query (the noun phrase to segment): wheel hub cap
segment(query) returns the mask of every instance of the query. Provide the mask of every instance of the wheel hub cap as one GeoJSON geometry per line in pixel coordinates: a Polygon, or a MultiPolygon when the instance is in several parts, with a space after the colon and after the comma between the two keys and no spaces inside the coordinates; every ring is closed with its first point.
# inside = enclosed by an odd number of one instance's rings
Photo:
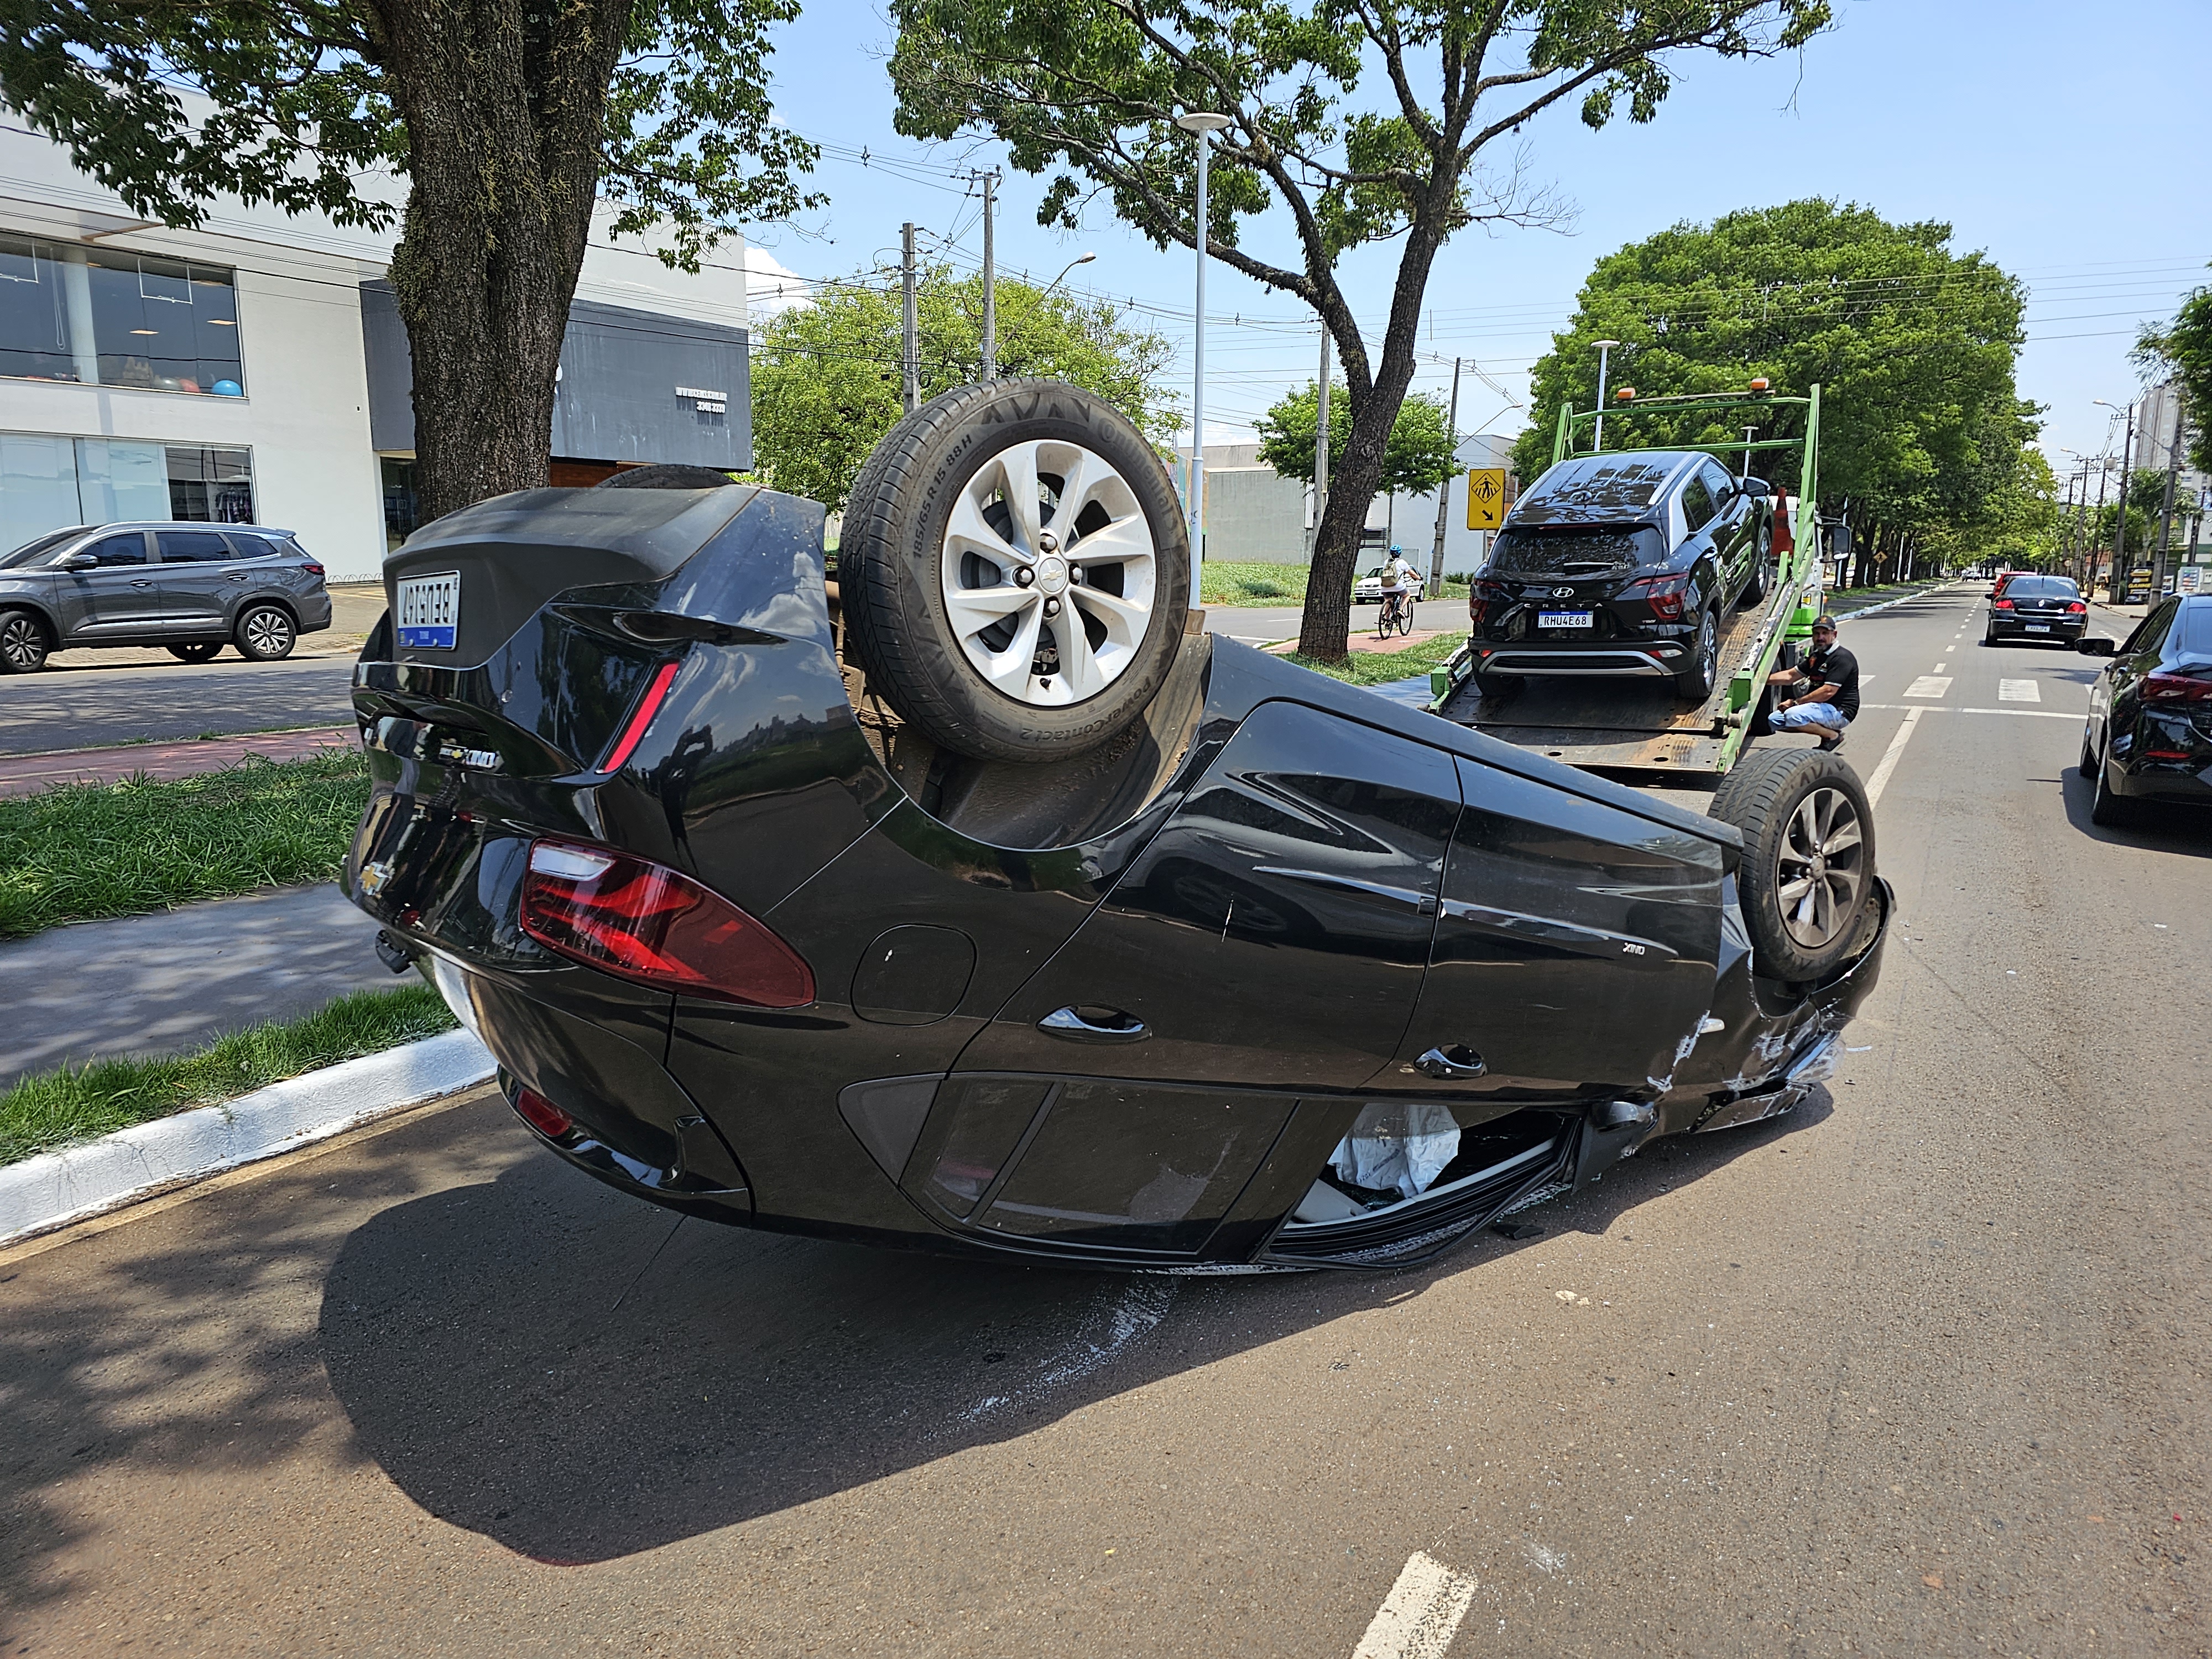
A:
{"type": "Polygon", "coordinates": [[[940,585],[946,616],[970,665],[999,692],[1034,708],[1081,702],[1105,690],[1134,661],[1163,598],[1157,580],[1157,550],[1141,506],[1131,484],[1103,457],[1079,443],[1048,440],[1016,444],[982,462],[963,487],[947,522],[940,559],[940,585]]]}

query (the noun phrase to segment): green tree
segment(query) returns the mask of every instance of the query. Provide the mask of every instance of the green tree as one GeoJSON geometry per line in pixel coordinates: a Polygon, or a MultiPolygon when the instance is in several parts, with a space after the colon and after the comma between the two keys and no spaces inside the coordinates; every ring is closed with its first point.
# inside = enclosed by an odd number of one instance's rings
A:
{"type": "MultiPolygon", "coordinates": [[[[758,331],[752,360],[753,426],[757,471],[775,486],[842,508],[861,460],[901,416],[902,303],[898,291],[863,277],[826,286],[811,302],[783,311],[758,331]]],[[[1173,354],[1168,340],[1129,325],[1118,308],[1001,278],[996,290],[999,368],[1003,377],[1046,376],[1082,386],[1111,402],[1158,443],[1167,441],[1182,422],[1171,398],[1153,383],[1173,354]]],[[[980,372],[982,285],[980,274],[957,281],[941,265],[923,271],[917,295],[918,336],[924,399],[975,380],[980,372]]]]}
{"type": "MultiPolygon", "coordinates": [[[[1547,465],[1560,403],[1588,409],[1595,399],[1599,337],[1621,341],[1612,355],[1612,382],[1650,395],[1735,391],[1762,374],[1779,391],[1798,393],[1815,381],[1822,386],[1820,478],[1824,510],[1849,508],[1865,575],[1894,562],[1930,529],[1971,521],[1976,476],[1990,478],[1990,422],[2012,422],[2012,447],[2024,441],[2013,375],[2025,298],[2017,282],[1977,253],[1953,253],[1950,226],[1934,222],[1893,224],[1866,208],[1811,199],[1727,215],[1708,226],[1684,223],[1601,258],[1581,292],[1577,314],[1534,372],[1534,424],[1516,449],[1519,471],[1532,479],[1547,465]]],[[[1606,438],[1614,444],[1690,444],[1740,439],[1749,417],[1674,416],[1652,410],[1608,414],[1606,438]]],[[[1802,410],[1776,408],[1758,436],[1790,437],[1802,433],[1802,410]]]]}
{"type": "Polygon", "coordinates": [[[1518,161],[1493,167],[1486,153],[1553,104],[1576,99],[1585,123],[1597,128],[1623,107],[1632,121],[1651,120],[1672,84],[1674,56],[1698,49],[1739,58],[1796,48],[1829,22],[1829,0],[1503,0],[1477,7],[1449,0],[891,0],[899,34],[890,65],[901,131],[938,139],[980,131],[1005,139],[1016,167],[1052,178],[1040,216],[1071,225],[1097,194],[1158,245],[1199,246],[1194,203],[1194,143],[1173,122],[1190,109],[1223,113],[1204,246],[1213,258],[1312,307],[1330,332],[1344,374],[1351,428],[1319,535],[1298,649],[1326,661],[1346,654],[1348,590],[1365,505],[1382,483],[1390,436],[1414,369],[1417,326],[1433,261],[1449,236],[1474,222],[1545,222],[1558,216],[1558,203],[1528,186],[1518,161]],[[1336,273],[1347,252],[1397,240],[1395,279],[1378,357],[1373,358],[1336,273]],[[1285,258],[1263,258],[1245,245],[1247,222],[1279,207],[1295,244],[1285,258]]]}
{"type": "Polygon", "coordinates": [[[2148,372],[2172,377],[2179,386],[2185,414],[2191,424],[2187,453],[2190,465],[2199,471],[2212,471],[2212,423],[2203,417],[2203,411],[2212,410],[2212,287],[2198,288],[2185,299],[2173,322],[2163,327],[2145,327],[2139,336],[2134,360],[2148,372]]]}
{"type": "MultiPolygon", "coordinates": [[[[1455,447],[1445,404],[1429,394],[1412,394],[1402,403],[1387,440],[1378,490],[1427,493],[1456,472],[1455,447]]],[[[1260,455],[1280,476],[1310,484],[1316,472],[1318,391],[1316,382],[1311,381],[1282,398],[1255,422],[1261,439],[1260,455]]],[[[1354,423],[1342,398],[1331,397],[1329,455],[1332,481],[1338,477],[1354,423]]]]}
{"type": "Polygon", "coordinates": [[[409,181],[403,229],[389,271],[411,345],[421,507],[433,518],[486,496],[545,482],[557,359],[596,203],[611,204],[617,236],[668,226],[667,262],[693,270],[719,235],[742,222],[785,216],[811,202],[793,181],[816,152],[774,120],[765,86],[768,26],[796,16],[799,0],[214,0],[191,7],[118,0],[0,0],[0,91],[34,128],[67,146],[76,164],[153,221],[196,227],[216,197],[326,213],[340,224],[381,228],[396,218],[391,204],[356,187],[361,175],[396,169],[409,181]]]}

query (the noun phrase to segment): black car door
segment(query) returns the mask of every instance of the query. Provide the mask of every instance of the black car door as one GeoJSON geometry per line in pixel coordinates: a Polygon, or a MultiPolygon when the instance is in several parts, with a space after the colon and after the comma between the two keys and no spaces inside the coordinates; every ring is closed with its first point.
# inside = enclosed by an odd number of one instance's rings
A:
{"type": "Polygon", "coordinates": [[[962,1054],[906,1176],[909,1191],[981,1230],[1033,1243],[1183,1252],[1197,1249],[1266,1154],[1303,1090],[1357,1090],[1389,1061],[1417,1001],[1435,926],[1437,888],[1460,803],[1456,766],[1443,751],[1297,704],[1273,702],[1255,710],[1107,899],[962,1054]]]}
{"type": "Polygon", "coordinates": [[[1466,1094],[1579,1097],[1644,1092],[1671,1074],[1710,1007],[1721,939],[1723,848],[1715,840],[1464,758],[1460,763],[1465,805],[1446,865],[1431,966],[1407,1035],[1389,1070],[1370,1086],[1466,1094]]]}
{"type": "Polygon", "coordinates": [[[1756,517],[1751,498],[1739,492],[1735,481],[1714,461],[1702,463],[1698,475],[1717,505],[1717,518],[1712,528],[1716,559],[1721,568],[1724,591],[1732,604],[1748,580],[1756,555],[1756,517]]]}
{"type": "Polygon", "coordinates": [[[2177,596],[2154,609],[2122,643],[2100,679],[2092,705],[2101,704],[2104,742],[2111,754],[2124,759],[2139,707],[2139,686],[2143,678],[2156,670],[2162,659],[2164,643],[2180,605],[2177,596]]]}

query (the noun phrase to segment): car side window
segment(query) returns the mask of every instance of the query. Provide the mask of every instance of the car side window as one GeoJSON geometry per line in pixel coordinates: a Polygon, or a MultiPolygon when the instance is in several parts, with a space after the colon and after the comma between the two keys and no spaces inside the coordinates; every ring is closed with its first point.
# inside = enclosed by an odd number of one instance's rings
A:
{"type": "Polygon", "coordinates": [[[1735,481],[1717,465],[1708,463],[1700,468],[1699,477],[1717,505],[1729,499],[1735,491],[1735,481]]]}
{"type": "Polygon", "coordinates": [[[94,554],[101,568],[138,565],[148,562],[144,538],[142,532],[134,532],[107,536],[80,550],[94,554]]]}
{"type": "Polygon", "coordinates": [[[2130,656],[2156,652],[2162,644],[2178,609],[2179,599],[2167,600],[2147,617],[2119,649],[2118,655],[2130,656]]]}
{"type": "Polygon", "coordinates": [[[234,531],[227,533],[238,557],[259,559],[275,556],[283,550],[270,538],[252,533],[234,531]]]}
{"type": "Polygon", "coordinates": [[[234,556],[222,534],[212,532],[163,530],[156,532],[156,542],[163,562],[182,562],[228,561],[234,556]]]}
{"type": "Polygon", "coordinates": [[[1713,519],[1715,509],[1713,499],[1701,476],[1693,476],[1683,489],[1680,500],[1688,532],[1693,535],[1701,530],[1713,519]]]}

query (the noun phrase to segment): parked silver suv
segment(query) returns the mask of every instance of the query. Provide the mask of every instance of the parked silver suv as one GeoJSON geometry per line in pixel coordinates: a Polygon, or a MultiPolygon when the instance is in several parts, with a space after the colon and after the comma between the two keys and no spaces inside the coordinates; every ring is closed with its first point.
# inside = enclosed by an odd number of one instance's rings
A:
{"type": "Polygon", "coordinates": [[[289,531],[252,526],[146,521],[75,527],[50,532],[0,557],[0,672],[29,672],[40,668],[52,653],[67,648],[131,645],[163,646],[185,662],[205,663],[230,642],[252,661],[274,661],[289,655],[300,634],[327,629],[332,617],[323,565],[311,559],[289,531]]]}

